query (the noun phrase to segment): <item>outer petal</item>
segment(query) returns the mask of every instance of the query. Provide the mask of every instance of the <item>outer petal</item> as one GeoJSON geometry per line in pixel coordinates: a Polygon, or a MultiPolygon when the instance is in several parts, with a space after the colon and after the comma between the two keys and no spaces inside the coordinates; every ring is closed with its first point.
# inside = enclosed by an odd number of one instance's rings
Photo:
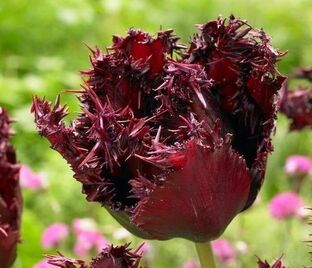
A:
{"type": "Polygon", "coordinates": [[[213,151],[195,144],[195,140],[187,143],[187,149],[185,153],[186,161],[185,167],[180,170],[170,174],[163,185],[155,188],[148,197],[139,204],[132,219],[134,223],[157,239],[169,239],[173,237],[182,237],[193,241],[200,242],[210,240],[219,236],[237,213],[241,211],[245,204],[248,196],[250,184],[250,175],[247,169],[244,160],[237,153],[233,152],[229,144],[227,143],[213,151]]]}

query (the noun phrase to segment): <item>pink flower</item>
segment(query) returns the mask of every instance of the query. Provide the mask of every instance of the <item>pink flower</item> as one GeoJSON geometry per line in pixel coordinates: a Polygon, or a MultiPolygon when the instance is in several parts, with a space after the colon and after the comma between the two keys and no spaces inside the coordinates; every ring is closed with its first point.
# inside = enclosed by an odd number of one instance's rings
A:
{"type": "Polygon", "coordinates": [[[33,268],[55,268],[55,266],[48,263],[47,260],[43,260],[33,266],[33,268]]]}
{"type": "Polygon", "coordinates": [[[81,232],[77,235],[77,239],[74,247],[74,251],[77,256],[81,257],[86,255],[94,248],[96,248],[97,252],[100,253],[102,249],[106,247],[108,244],[107,240],[103,237],[101,233],[95,230],[88,230],[90,231],[85,231],[81,232]]]}
{"type": "Polygon", "coordinates": [[[183,268],[199,268],[199,266],[197,262],[198,261],[192,260],[188,260],[190,261],[186,261],[184,264],[183,268]]]}
{"type": "Polygon", "coordinates": [[[283,219],[298,215],[298,214],[300,210],[303,205],[303,201],[297,194],[290,192],[284,192],[286,193],[281,193],[275,196],[271,201],[269,205],[269,211],[272,216],[273,217],[279,220],[283,220],[283,219]]]}
{"type": "Polygon", "coordinates": [[[150,243],[145,241],[141,248],[140,249],[140,253],[143,255],[149,255],[147,254],[151,253],[152,249],[152,247],[150,243]]]}
{"type": "Polygon", "coordinates": [[[312,174],[312,159],[306,156],[296,155],[294,155],[287,158],[285,166],[285,170],[288,174],[299,175],[305,175],[312,174]]]}
{"type": "Polygon", "coordinates": [[[34,173],[30,168],[24,165],[22,165],[20,171],[20,183],[22,187],[31,190],[38,190],[46,188],[47,184],[47,180],[46,179],[43,175],[34,173]]]}
{"type": "Polygon", "coordinates": [[[66,224],[60,223],[54,223],[47,227],[44,231],[41,238],[41,244],[43,248],[50,248],[56,246],[63,240],[67,237],[69,232],[68,227],[66,224]]]}
{"type": "Polygon", "coordinates": [[[99,254],[103,248],[107,247],[108,243],[104,236],[96,229],[96,226],[93,220],[85,218],[86,219],[74,219],[72,225],[73,231],[76,235],[76,242],[74,247],[74,251],[76,255],[82,257],[88,254],[91,250],[95,248],[99,254]]]}
{"type": "Polygon", "coordinates": [[[218,240],[216,240],[212,242],[212,249],[215,256],[222,262],[226,262],[230,261],[234,259],[236,255],[234,249],[228,240],[222,239],[218,240]]]}

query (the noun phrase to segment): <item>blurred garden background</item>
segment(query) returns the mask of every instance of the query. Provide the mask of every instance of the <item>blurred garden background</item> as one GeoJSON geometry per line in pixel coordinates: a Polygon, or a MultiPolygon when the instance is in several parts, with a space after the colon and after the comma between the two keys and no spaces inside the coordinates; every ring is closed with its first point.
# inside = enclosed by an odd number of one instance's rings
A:
{"type": "MultiPolygon", "coordinates": [[[[47,141],[38,136],[30,110],[32,95],[37,94],[51,100],[61,92],[62,103],[68,103],[70,115],[74,116],[79,110],[76,99],[72,94],[62,93],[64,89],[78,89],[82,82],[78,71],[89,68],[89,51],[85,44],[92,48],[96,46],[102,49],[110,45],[112,34],[124,35],[131,26],[155,34],[159,29],[173,28],[178,36],[182,36],[182,42],[187,43],[197,24],[214,19],[219,15],[226,17],[231,14],[248,20],[250,24],[258,28],[262,28],[271,36],[274,47],[289,52],[279,64],[279,70],[286,75],[290,73],[298,66],[312,66],[312,0],[274,0],[268,1],[252,0],[248,1],[204,0],[189,1],[185,0],[53,0],[11,0],[0,2],[0,105],[5,106],[16,121],[13,127],[16,133],[13,140],[17,150],[19,161],[47,180],[41,189],[23,189],[24,205],[21,241],[18,251],[19,256],[14,268],[31,268],[42,259],[43,254],[55,254],[57,250],[70,256],[75,256],[74,246],[76,237],[74,230],[56,247],[45,249],[41,243],[41,236],[46,227],[56,222],[66,224],[72,230],[73,219],[91,218],[95,222],[85,221],[86,225],[92,225],[96,229],[109,241],[118,244],[131,240],[134,248],[142,242],[125,232],[99,204],[86,202],[79,183],[74,180],[68,166],[58,153],[50,149],[47,141]]],[[[285,161],[290,155],[298,154],[312,157],[312,130],[288,132],[289,121],[283,116],[279,115],[277,129],[273,142],[275,150],[269,159],[265,183],[260,193],[260,197],[254,206],[234,219],[222,238],[230,241],[237,256],[221,267],[256,267],[257,256],[271,261],[275,258],[282,256],[288,266],[293,268],[311,264],[306,241],[312,230],[302,218],[295,217],[285,220],[276,220],[269,214],[268,205],[271,199],[278,193],[291,191],[293,186],[293,177],[285,172],[285,161]]],[[[187,262],[197,257],[192,242],[180,239],[176,239],[166,242],[148,241],[146,263],[158,268],[181,267],[187,262]]],[[[312,182],[311,175],[303,183],[299,194],[304,201],[306,207],[312,206],[312,182]]]]}

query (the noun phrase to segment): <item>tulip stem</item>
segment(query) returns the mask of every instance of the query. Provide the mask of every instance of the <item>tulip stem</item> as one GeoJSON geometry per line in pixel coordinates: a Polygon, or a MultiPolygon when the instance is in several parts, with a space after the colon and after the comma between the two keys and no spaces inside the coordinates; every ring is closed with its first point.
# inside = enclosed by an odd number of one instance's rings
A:
{"type": "Polygon", "coordinates": [[[216,268],[216,264],[215,263],[214,258],[211,247],[210,242],[207,242],[203,243],[195,243],[196,248],[199,258],[201,266],[201,268],[216,268]]]}

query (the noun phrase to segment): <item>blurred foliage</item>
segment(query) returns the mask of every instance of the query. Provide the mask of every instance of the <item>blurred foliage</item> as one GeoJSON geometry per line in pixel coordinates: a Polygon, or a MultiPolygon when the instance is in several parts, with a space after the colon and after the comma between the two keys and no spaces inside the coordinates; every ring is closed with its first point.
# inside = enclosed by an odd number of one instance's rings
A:
{"type": "MultiPolygon", "coordinates": [[[[173,28],[186,44],[195,29],[194,25],[215,18],[219,15],[227,16],[232,13],[248,20],[250,24],[258,28],[262,27],[273,39],[274,46],[288,51],[288,55],[279,63],[280,71],[286,74],[291,72],[295,67],[312,65],[312,0],[272,0],[268,2],[257,0],[229,0],[198,0],[194,1],[180,0],[132,0],[56,0],[52,1],[22,0],[0,1],[0,104],[8,108],[11,114],[18,121],[13,125],[17,134],[14,139],[20,161],[29,165],[37,171],[46,171],[50,182],[48,191],[36,193],[24,191],[25,206],[23,220],[22,243],[19,248],[19,259],[16,263],[15,268],[28,268],[41,259],[43,253],[48,253],[40,248],[40,235],[45,226],[55,221],[59,221],[70,224],[73,218],[82,217],[92,217],[96,219],[105,235],[114,242],[111,233],[119,227],[98,204],[90,204],[85,201],[80,189],[80,185],[73,181],[71,171],[58,154],[48,148],[48,143],[37,135],[29,110],[33,93],[44,96],[51,100],[64,89],[79,87],[81,82],[78,71],[89,67],[88,56],[89,52],[85,44],[91,47],[98,46],[103,49],[110,45],[112,34],[122,35],[132,26],[153,33],[162,28],[173,28]]],[[[283,167],[286,157],[292,154],[312,155],[312,133],[308,131],[288,133],[288,123],[286,118],[280,117],[278,123],[276,136],[274,137],[275,151],[269,160],[265,186],[261,192],[262,199],[261,203],[234,220],[224,236],[234,241],[243,240],[249,245],[249,253],[241,257],[234,267],[255,267],[256,255],[270,260],[283,254],[289,267],[299,267],[309,262],[308,250],[302,241],[307,238],[308,227],[298,221],[278,224],[267,215],[267,201],[277,192],[289,190],[291,185],[290,179],[284,174],[283,167]]],[[[195,256],[191,243],[183,240],[176,239],[168,242],[152,242],[155,257],[152,267],[182,267],[182,262],[195,256]]],[[[62,102],[69,104],[71,114],[74,115],[79,109],[75,97],[70,94],[62,94],[62,102]]],[[[310,180],[303,188],[302,194],[307,204],[312,204],[311,193],[312,189],[310,180]]],[[[60,249],[71,254],[71,242],[60,249]]],[[[134,239],[134,245],[139,243],[139,239],[134,239]]]]}

